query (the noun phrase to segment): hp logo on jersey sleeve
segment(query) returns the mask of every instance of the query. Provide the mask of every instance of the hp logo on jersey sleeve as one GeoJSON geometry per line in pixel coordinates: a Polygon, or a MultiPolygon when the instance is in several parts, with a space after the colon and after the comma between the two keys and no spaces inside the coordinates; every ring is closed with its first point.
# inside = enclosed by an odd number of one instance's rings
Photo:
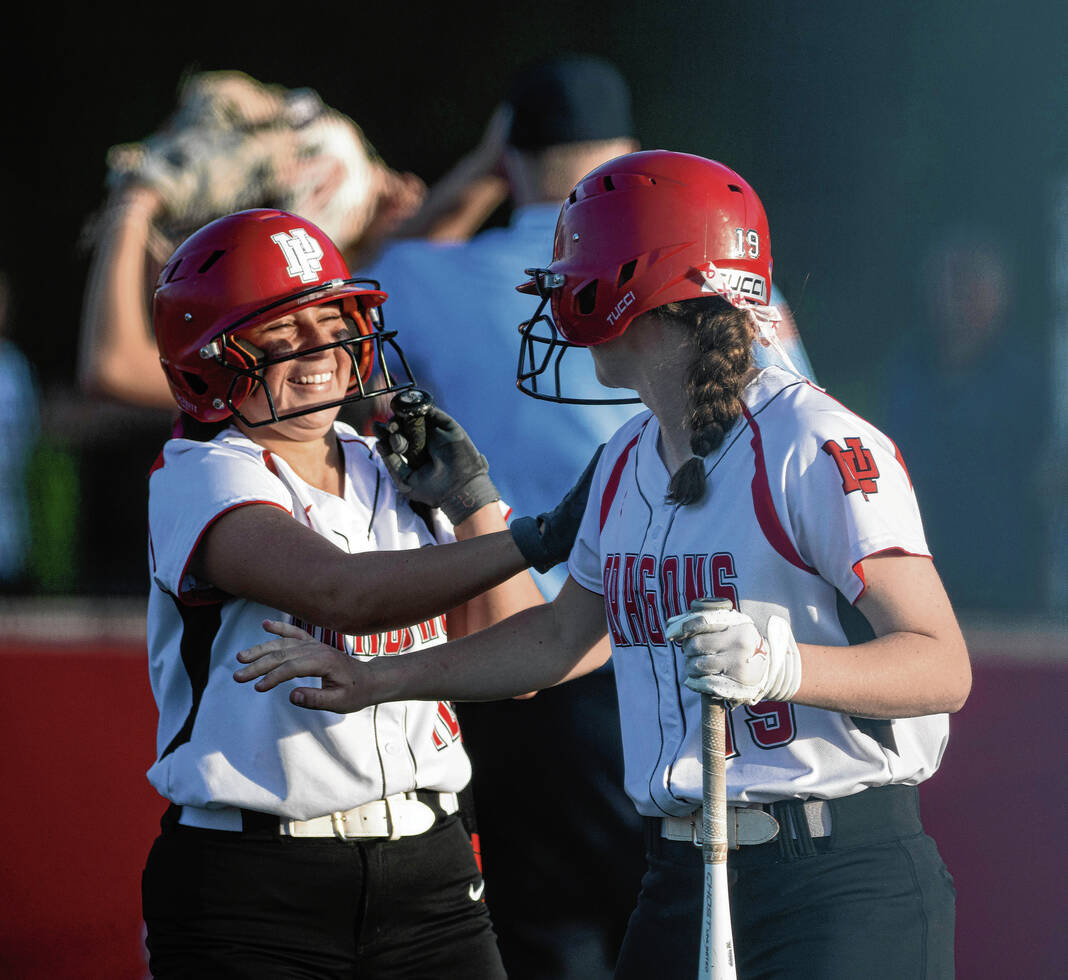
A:
{"type": "Polygon", "coordinates": [[[859,490],[866,501],[870,495],[878,492],[877,479],[881,476],[872,454],[862,443],[860,437],[846,437],[845,440],[846,448],[841,447],[833,439],[823,443],[822,450],[834,459],[842,479],[843,493],[848,494],[859,490]]]}
{"type": "Polygon", "coordinates": [[[287,263],[287,274],[305,283],[312,283],[318,280],[322,270],[323,249],[319,242],[307,233],[306,229],[296,228],[287,233],[279,233],[271,236],[271,240],[279,246],[287,263]]]}

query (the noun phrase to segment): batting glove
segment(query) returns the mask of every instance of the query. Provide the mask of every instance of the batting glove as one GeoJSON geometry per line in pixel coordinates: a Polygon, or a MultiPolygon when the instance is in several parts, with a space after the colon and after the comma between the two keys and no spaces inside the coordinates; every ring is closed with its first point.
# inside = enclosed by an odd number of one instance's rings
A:
{"type": "Polygon", "coordinates": [[[542,574],[567,559],[573,546],[586,505],[596,465],[604,447],[603,443],[598,448],[577,482],[554,509],[537,517],[520,517],[511,521],[510,530],[517,546],[529,564],[542,574]]]}
{"type": "Polygon", "coordinates": [[[769,617],[765,636],[761,635],[750,617],[732,608],[727,601],[699,599],[692,602],[689,612],[668,619],[666,634],[669,640],[680,644],[686,659],[686,686],[697,692],[735,703],[752,704],[762,701],[789,701],[800,687],[802,671],[800,654],[788,621],[778,616],[769,617]]]}
{"type": "Polygon", "coordinates": [[[373,422],[380,455],[399,493],[411,501],[440,508],[455,527],[484,506],[501,498],[488,473],[488,461],[478,451],[463,428],[450,416],[436,406],[425,415],[427,461],[413,469],[404,455],[409,448],[400,421],[395,416],[386,423],[373,422]]]}

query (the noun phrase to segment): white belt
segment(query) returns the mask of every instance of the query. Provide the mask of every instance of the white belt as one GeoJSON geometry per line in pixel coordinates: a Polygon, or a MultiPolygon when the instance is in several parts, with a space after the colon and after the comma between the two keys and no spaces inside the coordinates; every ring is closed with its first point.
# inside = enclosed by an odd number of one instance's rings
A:
{"type": "MultiPolygon", "coordinates": [[[[740,805],[727,804],[728,845],[733,849],[746,845],[759,845],[775,839],[780,830],[778,820],[760,804],[740,805]]],[[[688,815],[663,817],[661,823],[661,836],[668,840],[687,841],[699,846],[703,843],[703,825],[702,808],[688,815]]],[[[810,800],[803,803],[802,808],[811,838],[830,836],[830,808],[825,800],[810,800]]]]}
{"type": "MultiPolygon", "coordinates": [[[[372,801],[345,811],[339,811],[306,820],[279,819],[279,833],[283,836],[306,838],[324,838],[335,837],[342,840],[372,838],[396,839],[422,834],[431,828],[438,817],[431,806],[417,799],[417,794],[413,791],[372,801]]],[[[240,829],[240,811],[228,808],[224,810],[183,806],[179,821],[181,825],[214,829],[240,829]],[[237,826],[225,826],[219,815],[224,813],[235,813],[238,818],[237,826]]],[[[456,793],[437,793],[435,798],[444,814],[454,813],[460,808],[456,793]]]]}

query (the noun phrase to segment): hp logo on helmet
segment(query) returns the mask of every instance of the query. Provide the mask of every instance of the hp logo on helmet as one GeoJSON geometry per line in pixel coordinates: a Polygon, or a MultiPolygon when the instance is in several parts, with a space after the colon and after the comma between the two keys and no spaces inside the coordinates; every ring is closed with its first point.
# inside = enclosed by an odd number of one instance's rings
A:
{"type": "Polygon", "coordinates": [[[279,246],[287,263],[287,274],[292,277],[299,278],[301,282],[308,283],[317,282],[322,271],[323,248],[305,229],[295,228],[286,233],[282,232],[271,236],[271,240],[279,246]]]}

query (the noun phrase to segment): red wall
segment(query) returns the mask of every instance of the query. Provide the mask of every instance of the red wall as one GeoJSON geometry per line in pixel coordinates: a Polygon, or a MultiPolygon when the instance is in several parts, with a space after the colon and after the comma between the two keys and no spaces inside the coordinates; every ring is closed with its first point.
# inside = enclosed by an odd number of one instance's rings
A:
{"type": "MultiPolygon", "coordinates": [[[[147,974],[142,951],[139,874],[165,805],[143,777],[154,756],[155,709],[149,689],[143,648],[136,643],[68,646],[6,642],[0,653],[6,698],[0,718],[0,742],[6,750],[0,823],[0,893],[7,905],[0,917],[0,975],[25,980],[73,978],[140,980],[147,974]]],[[[958,895],[958,976],[967,978],[1046,977],[1061,975],[1067,948],[1062,928],[1065,838],[1066,801],[1060,709],[1068,669],[1047,655],[1009,664],[987,646],[976,650],[976,682],[966,709],[955,717],[943,769],[922,790],[925,820],[956,880],[958,895]]]]}
{"type": "Polygon", "coordinates": [[[0,975],[27,980],[67,978],[134,980],[147,976],[141,936],[139,874],[166,805],[143,776],[153,759],[156,713],[149,686],[144,646],[52,647],[37,645],[12,648],[7,644],[0,661],[6,696],[0,719],[0,744],[5,747],[4,799],[0,808],[0,890],[6,905],[0,917],[0,975]]]}
{"type": "Polygon", "coordinates": [[[965,708],[951,719],[951,736],[941,770],[920,788],[924,820],[954,878],[957,892],[957,975],[962,978],[1051,978],[1065,975],[1068,946],[1064,924],[1068,839],[1063,703],[1065,699],[1068,663],[985,663],[980,659],[976,665],[973,691],[965,708]]]}

